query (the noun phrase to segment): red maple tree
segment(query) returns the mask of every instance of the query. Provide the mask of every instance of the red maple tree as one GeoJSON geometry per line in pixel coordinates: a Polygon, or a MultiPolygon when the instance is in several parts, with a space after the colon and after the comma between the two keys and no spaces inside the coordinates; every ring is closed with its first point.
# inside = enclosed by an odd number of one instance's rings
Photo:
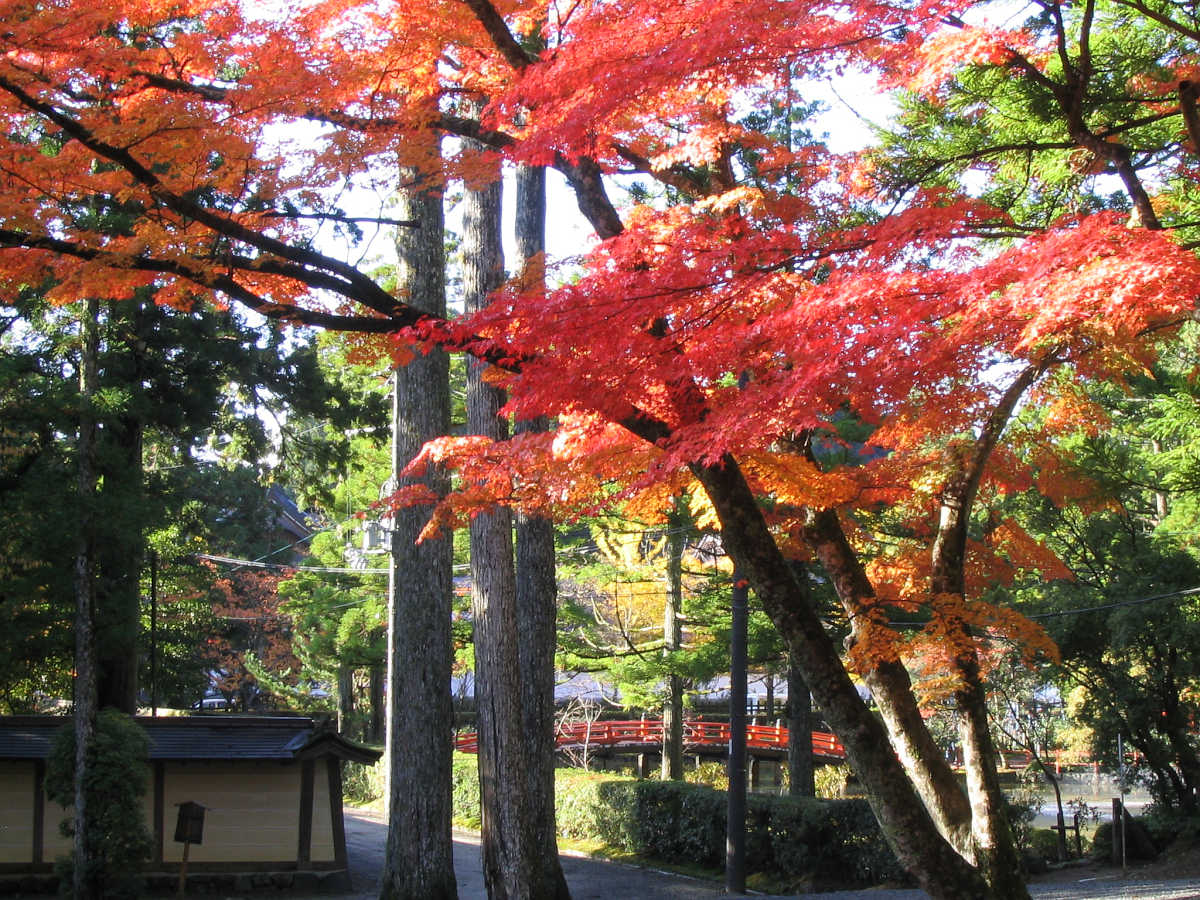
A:
{"type": "MultiPolygon", "coordinates": [[[[436,342],[492,362],[515,417],[555,416],[556,430],[495,442],[472,436],[433,443],[423,455],[458,467],[464,488],[450,497],[408,496],[437,505],[431,527],[458,522],[494,503],[568,516],[601,503],[634,500],[647,510],[684,491],[703,497],[727,549],[770,613],[849,756],[899,857],[934,897],[1025,896],[1004,818],[983,700],[988,638],[1001,634],[1045,646],[1029,623],[981,599],[981,588],[1025,567],[1056,574],[1055,562],[1011,522],[970,528],[981,498],[1051,479],[1051,431],[1091,415],[1074,385],[1135,370],[1153,358],[1152,335],[1191,313],[1200,285],[1198,261],[1165,233],[1118,130],[1088,121],[1087,47],[1024,33],[969,30],[958,17],[967,3],[782,3],[769,0],[594,0],[580,3],[450,0],[390,4],[311,3],[278,20],[253,20],[223,2],[111,4],[67,0],[52,6],[5,3],[0,89],[4,119],[0,276],[10,288],[43,283],[60,302],[154,285],[161,303],[220,296],[284,321],[436,342]],[[1033,229],[1003,209],[940,186],[910,193],[889,208],[875,191],[875,160],[778,138],[743,122],[745,106],[788,108],[798,78],[844,64],[867,66],[934,96],[964,63],[992,66],[1047,89],[1064,136],[1052,145],[1078,149],[1119,177],[1144,228],[1110,212],[1081,213],[1033,229]],[[351,174],[372,177],[401,163],[472,183],[494,169],[496,158],[557,168],[599,239],[580,278],[549,292],[510,285],[484,312],[458,323],[420,314],[355,266],[313,248],[320,228],[353,218],[329,199],[351,174]],[[968,791],[964,793],[924,725],[906,659],[934,659],[962,715],[968,791]],[[789,564],[796,554],[818,559],[836,587],[852,633],[848,662],[828,635],[789,564]],[[872,428],[869,450],[848,466],[829,466],[821,452],[844,415],[872,428]],[[666,199],[616,211],[604,177],[631,173],[663,189],[666,199]],[[886,504],[904,526],[893,550],[875,554],[865,516],[886,504]],[[1056,412],[1038,434],[1009,428],[1015,411],[1034,394],[1056,412]],[[492,153],[432,155],[428,132],[482,140],[492,153]],[[922,612],[929,624],[915,641],[889,627],[891,609],[922,612]],[[271,126],[307,122],[306,143],[288,146],[271,126]],[[869,685],[882,725],[858,696],[851,673],[869,685]]],[[[1154,115],[1185,137],[1196,99],[1181,86],[1178,102],[1151,91],[1124,116],[1154,115]]]]}

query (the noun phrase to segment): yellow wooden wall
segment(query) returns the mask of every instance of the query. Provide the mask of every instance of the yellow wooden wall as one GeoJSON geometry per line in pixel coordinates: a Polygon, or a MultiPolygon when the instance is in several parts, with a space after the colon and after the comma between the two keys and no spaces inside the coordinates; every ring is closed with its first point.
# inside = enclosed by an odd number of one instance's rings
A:
{"type": "Polygon", "coordinates": [[[310,862],[334,862],[335,854],[329,792],[328,759],[315,760],[315,781],[310,862]]]}
{"type": "MultiPolygon", "coordinates": [[[[180,802],[191,801],[206,807],[202,844],[190,847],[189,862],[248,863],[296,861],[298,853],[302,764],[298,762],[227,763],[198,761],[165,763],[163,861],[176,863],[182,859],[183,844],[173,841],[180,802]]],[[[33,762],[0,762],[0,863],[27,863],[33,860],[33,762]]],[[[315,760],[310,862],[334,862],[335,852],[326,759],[315,760]]],[[[71,840],[60,833],[60,823],[71,815],[71,810],[46,801],[43,834],[43,863],[71,853],[71,840]]],[[[146,824],[153,831],[153,807],[152,784],[143,802],[146,824]]]]}
{"type": "Polygon", "coordinates": [[[33,849],[33,791],[35,764],[31,761],[7,761],[0,764],[0,863],[19,863],[32,861],[33,849]]]}

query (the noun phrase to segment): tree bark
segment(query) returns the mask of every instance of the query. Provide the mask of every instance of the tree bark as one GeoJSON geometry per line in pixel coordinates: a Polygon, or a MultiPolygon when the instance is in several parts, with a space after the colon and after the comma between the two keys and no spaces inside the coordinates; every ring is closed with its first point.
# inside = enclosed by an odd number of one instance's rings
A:
{"type": "MultiPolygon", "coordinates": [[[[518,654],[524,766],[512,773],[525,776],[523,825],[530,833],[528,843],[522,847],[530,880],[528,896],[550,900],[569,900],[570,895],[558,856],[555,810],[555,654],[557,639],[557,593],[554,525],[548,517],[518,513],[516,520],[516,615],[521,627],[518,654]]],[[[544,290],[544,264],[546,204],[545,168],[521,165],[516,170],[515,233],[518,271],[524,290],[544,290]]],[[[551,424],[542,418],[517,423],[517,433],[547,432],[551,424]]]]}
{"type": "Polygon", "coordinates": [[[369,670],[369,695],[370,711],[365,740],[370,743],[377,743],[385,739],[385,698],[384,685],[386,677],[386,670],[385,666],[377,664],[371,666],[369,670]]]}
{"type": "MultiPolygon", "coordinates": [[[[862,675],[887,730],[890,742],[942,834],[968,859],[973,859],[971,831],[971,809],[952,769],[926,727],[917,704],[908,672],[899,659],[880,659],[862,675]]],[[[836,511],[825,510],[810,513],[804,528],[804,537],[831,579],[851,625],[851,642],[868,639],[869,614],[874,592],[861,563],[846,537],[836,511]]]]}
{"type": "Polygon", "coordinates": [[[80,408],[78,439],[78,487],[80,518],[80,535],[75,564],[75,669],[73,724],[75,739],[73,872],[73,895],[76,900],[100,900],[100,888],[89,878],[96,849],[91,846],[90,821],[92,812],[87,801],[87,785],[90,778],[88,755],[96,729],[97,697],[94,622],[94,551],[96,482],[94,460],[96,424],[92,406],[98,385],[98,329],[99,303],[88,299],[81,327],[80,408]]]}
{"type": "MultiPolygon", "coordinates": [[[[452,744],[451,661],[452,540],[448,536],[416,543],[429,511],[418,507],[394,512],[388,643],[387,757],[389,766],[387,851],[380,900],[448,900],[456,897],[451,820],[451,774],[452,744]]],[[[418,225],[398,233],[399,282],[413,305],[430,312],[445,315],[445,277],[444,226],[441,182],[406,169],[403,174],[407,186],[400,191],[401,218],[416,220],[418,225]]],[[[450,432],[449,370],[447,354],[435,349],[395,371],[393,454],[394,472],[398,473],[427,441],[450,432]]],[[[449,488],[447,476],[434,468],[424,479],[439,495],[449,488]]]]}
{"type": "Polygon", "coordinates": [[[793,796],[815,797],[815,772],[812,743],[812,705],[810,691],[801,672],[788,654],[788,699],[787,704],[789,737],[788,744],[789,794],[793,796]]]}

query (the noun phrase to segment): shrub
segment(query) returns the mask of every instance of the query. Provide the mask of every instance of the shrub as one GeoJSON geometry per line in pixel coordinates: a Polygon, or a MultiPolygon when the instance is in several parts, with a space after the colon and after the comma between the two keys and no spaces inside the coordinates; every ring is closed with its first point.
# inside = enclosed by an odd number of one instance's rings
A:
{"type": "Polygon", "coordinates": [[[817,798],[840,799],[845,797],[850,777],[850,770],[848,765],[842,765],[828,764],[817,767],[814,772],[814,785],[817,798]]]}
{"type": "Polygon", "coordinates": [[[704,785],[719,790],[727,790],[729,781],[727,767],[724,763],[708,761],[698,766],[687,770],[684,774],[685,781],[690,784],[704,785]]]}
{"type": "Polygon", "coordinates": [[[477,758],[473,755],[455,753],[453,761],[452,770],[452,817],[454,822],[463,827],[476,829],[480,827],[482,820],[478,781],[477,758]]]}
{"type": "Polygon", "coordinates": [[[350,761],[345,763],[343,773],[343,794],[346,800],[357,805],[367,805],[383,798],[385,787],[386,762],[367,764],[350,761]]]}
{"type": "MultiPolygon", "coordinates": [[[[95,735],[88,752],[88,776],[85,788],[89,813],[87,841],[92,849],[91,869],[86,877],[97,889],[99,896],[116,900],[140,896],[142,889],[141,868],[154,846],[144,818],[142,799],[146,793],[149,777],[147,736],[129,717],[108,708],[98,714],[95,735]]],[[[69,723],[57,732],[47,767],[45,786],[47,798],[69,809],[74,805],[75,739],[73,723],[69,723]]],[[[70,857],[57,861],[56,871],[60,879],[60,891],[69,896],[73,881],[73,861],[70,857]]],[[[74,819],[68,818],[61,823],[63,835],[73,835],[74,819]]]]}
{"type": "MultiPolygon", "coordinates": [[[[556,811],[559,834],[573,840],[600,842],[615,851],[718,869],[724,862],[727,798],[725,792],[698,785],[607,776],[560,770],[557,777],[556,811]]],[[[869,805],[861,799],[831,800],[753,795],[747,798],[746,864],[748,873],[759,873],[777,881],[832,885],[865,884],[907,880],[883,838],[869,805]]]]}
{"type": "Polygon", "coordinates": [[[1054,829],[1046,828],[1037,828],[1030,830],[1028,851],[1030,855],[1037,859],[1050,862],[1058,860],[1058,834],[1054,829]]]}

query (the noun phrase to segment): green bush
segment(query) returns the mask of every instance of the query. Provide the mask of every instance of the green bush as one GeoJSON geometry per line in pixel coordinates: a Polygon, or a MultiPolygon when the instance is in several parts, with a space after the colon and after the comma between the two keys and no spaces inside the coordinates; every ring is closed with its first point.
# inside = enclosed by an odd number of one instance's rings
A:
{"type": "Polygon", "coordinates": [[[1036,859],[1053,862],[1058,860],[1058,834],[1054,829],[1046,828],[1037,828],[1031,830],[1029,834],[1029,845],[1027,849],[1028,853],[1036,859]]]}
{"type": "Polygon", "coordinates": [[[453,761],[452,770],[452,815],[454,823],[463,827],[478,829],[482,821],[478,782],[477,758],[473,755],[455,753],[453,761]]]}
{"type": "Polygon", "coordinates": [[[850,777],[850,770],[848,765],[842,765],[828,764],[817,767],[814,772],[814,786],[817,797],[828,799],[840,799],[845,797],[850,777]]]}
{"type": "Polygon", "coordinates": [[[684,774],[685,781],[690,784],[697,784],[707,786],[719,790],[727,790],[729,781],[727,768],[724,763],[708,761],[696,767],[688,769],[684,774]]]}
{"type": "MultiPolygon", "coordinates": [[[[556,780],[556,816],[559,835],[571,840],[599,843],[617,852],[718,869],[724,864],[727,797],[725,792],[687,783],[630,778],[560,769],[556,780]]],[[[830,800],[752,795],[747,798],[746,872],[761,873],[774,880],[822,885],[860,885],[907,880],[883,838],[869,805],[861,799],[830,800]]],[[[473,757],[456,758],[454,784],[454,818],[457,824],[479,826],[479,802],[473,757]]]]}
{"type": "MultiPolygon", "coordinates": [[[[95,886],[99,896],[120,900],[140,896],[143,889],[141,868],[152,852],[153,842],[144,818],[143,802],[149,779],[148,740],[143,730],[127,716],[107,708],[98,714],[95,735],[88,753],[88,779],[85,788],[89,815],[87,840],[92,850],[91,868],[85,877],[95,886]]],[[[45,782],[46,795],[52,801],[70,809],[74,804],[75,741],[74,724],[69,722],[57,733],[48,763],[45,782]]],[[[60,879],[60,891],[70,897],[73,881],[73,858],[58,860],[56,871],[60,879]]],[[[61,830],[66,837],[73,834],[73,818],[62,821],[61,830]]]]}
{"type": "Polygon", "coordinates": [[[343,773],[343,796],[349,802],[358,805],[366,805],[382,799],[385,791],[386,761],[381,761],[374,764],[351,762],[345,762],[343,773]]]}

